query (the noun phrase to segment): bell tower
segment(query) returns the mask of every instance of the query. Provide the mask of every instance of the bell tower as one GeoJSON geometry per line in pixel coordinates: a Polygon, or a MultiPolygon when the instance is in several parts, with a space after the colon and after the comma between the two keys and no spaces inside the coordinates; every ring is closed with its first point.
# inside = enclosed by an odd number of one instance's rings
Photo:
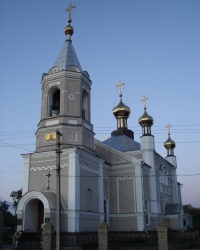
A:
{"type": "Polygon", "coordinates": [[[74,28],[70,25],[72,21],[71,16],[71,10],[76,7],[71,5],[65,11],[69,12],[68,23],[64,30],[66,37],[65,43],[53,67],[49,71],[49,72],[42,75],[41,87],[42,91],[41,117],[36,134],[36,152],[42,152],[51,150],[55,150],[56,136],[56,130],[58,129],[62,135],[61,141],[62,149],[66,148],[77,147],[81,148],[90,153],[94,153],[94,137],[93,126],[91,123],[90,98],[91,94],[91,86],[92,82],[87,71],[83,71],[73,47],[71,38],[74,32],[74,28]]]}

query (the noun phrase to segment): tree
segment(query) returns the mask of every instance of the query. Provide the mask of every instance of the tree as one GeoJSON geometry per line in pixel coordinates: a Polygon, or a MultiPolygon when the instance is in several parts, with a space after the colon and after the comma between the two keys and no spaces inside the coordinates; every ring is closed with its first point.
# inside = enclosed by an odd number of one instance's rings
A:
{"type": "Polygon", "coordinates": [[[7,203],[7,201],[0,201],[0,209],[2,212],[4,219],[4,226],[7,227],[5,226],[10,226],[14,224],[16,224],[16,216],[13,216],[9,211],[9,207],[10,207],[7,203]]]}
{"type": "Polygon", "coordinates": [[[184,205],[183,208],[184,212],[187,213],[191,214],[193,223],[193,226],[197,228],[200,228],[200,208],[196,208],[191,206],[192,205],[184,205]]]}
{"type": "Polygon", "coordinates": [[[16,211],[19,200],[22,196],[22,188],[16,191],[13,191],[11,192],[10,197],[14,198],[13,199],[13,207],[15,210],[16,211]]]}
{"type": "Polygon", "coordinates": [[[0,208],[3,214],[4,214],[8,211],[9,207],[9,204],[8,206],[7,201],[0,201],[0,208]]]}

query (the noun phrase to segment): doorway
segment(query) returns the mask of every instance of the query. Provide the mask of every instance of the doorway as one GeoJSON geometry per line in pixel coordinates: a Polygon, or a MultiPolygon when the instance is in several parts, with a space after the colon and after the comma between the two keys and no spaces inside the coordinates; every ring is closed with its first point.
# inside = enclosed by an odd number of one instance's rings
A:
{"type": "Polygon", "coordinates": [[[35,198],[28,201],[25,207],[25,212],[23,226],[24,231],[38,232],[41,228],[41,227],[44,222],[44,206],[41,200],[35,198]]]}

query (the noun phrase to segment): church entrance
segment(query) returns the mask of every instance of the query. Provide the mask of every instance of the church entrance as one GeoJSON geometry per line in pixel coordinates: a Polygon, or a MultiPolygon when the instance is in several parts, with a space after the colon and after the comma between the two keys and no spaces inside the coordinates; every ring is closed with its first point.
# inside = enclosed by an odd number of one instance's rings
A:
{"type": "Polygon", "coordinates": [[[44,207],[43,203],[39,200],[38,205],[38,221],[37,225],[38,223],[37,228],[38,226],[37,230],[39,231],[41,228],[41,226],[44,222],[44,207]]]}
{"type": "Polygon", "coordinates": [[[44,206],[41,200],[35,198],[28,201],[25,207],[24,226],[24,230],[35,232],[38,232],[41,228],[41,227],[44,222],[44,206]]]}

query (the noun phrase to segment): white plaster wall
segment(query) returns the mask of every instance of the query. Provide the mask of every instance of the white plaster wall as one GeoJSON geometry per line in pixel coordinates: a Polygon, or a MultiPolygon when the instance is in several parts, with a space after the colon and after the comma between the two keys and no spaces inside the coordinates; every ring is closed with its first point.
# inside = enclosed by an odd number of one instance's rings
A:
{"type": "Polygon", "coordinates": [[[29,171],[30,165],[30,160],[31,154],[25,154],[27,155],[22,155],[22,156],[24,159],[24,167],[23,176],[23,180],[22,195],[23,195],[29,191],[29,179],[30,169],[29,171]]]}
{"type": "Polygon", "coordinates": [[[156,181],[155,162],[155,147],[154,136],[143,136],[142,135],[141,140],[142,159],[142,160],[151,167],[149,171],[149,175],[150,193],[150,204],[151,212],[152,214],[156,214],[160,213],[160,209],[159,207],[157,191],[156,185],[156,181]]]}
{"type": "Polygon", "coordinates": [[[68,232],[79,232],[80,228],[79,229],[80,205],[80,171],[79,158],[79,154],[76,152],[70,152],[69,155],[69,173],[68,200],[68,232]]]}

